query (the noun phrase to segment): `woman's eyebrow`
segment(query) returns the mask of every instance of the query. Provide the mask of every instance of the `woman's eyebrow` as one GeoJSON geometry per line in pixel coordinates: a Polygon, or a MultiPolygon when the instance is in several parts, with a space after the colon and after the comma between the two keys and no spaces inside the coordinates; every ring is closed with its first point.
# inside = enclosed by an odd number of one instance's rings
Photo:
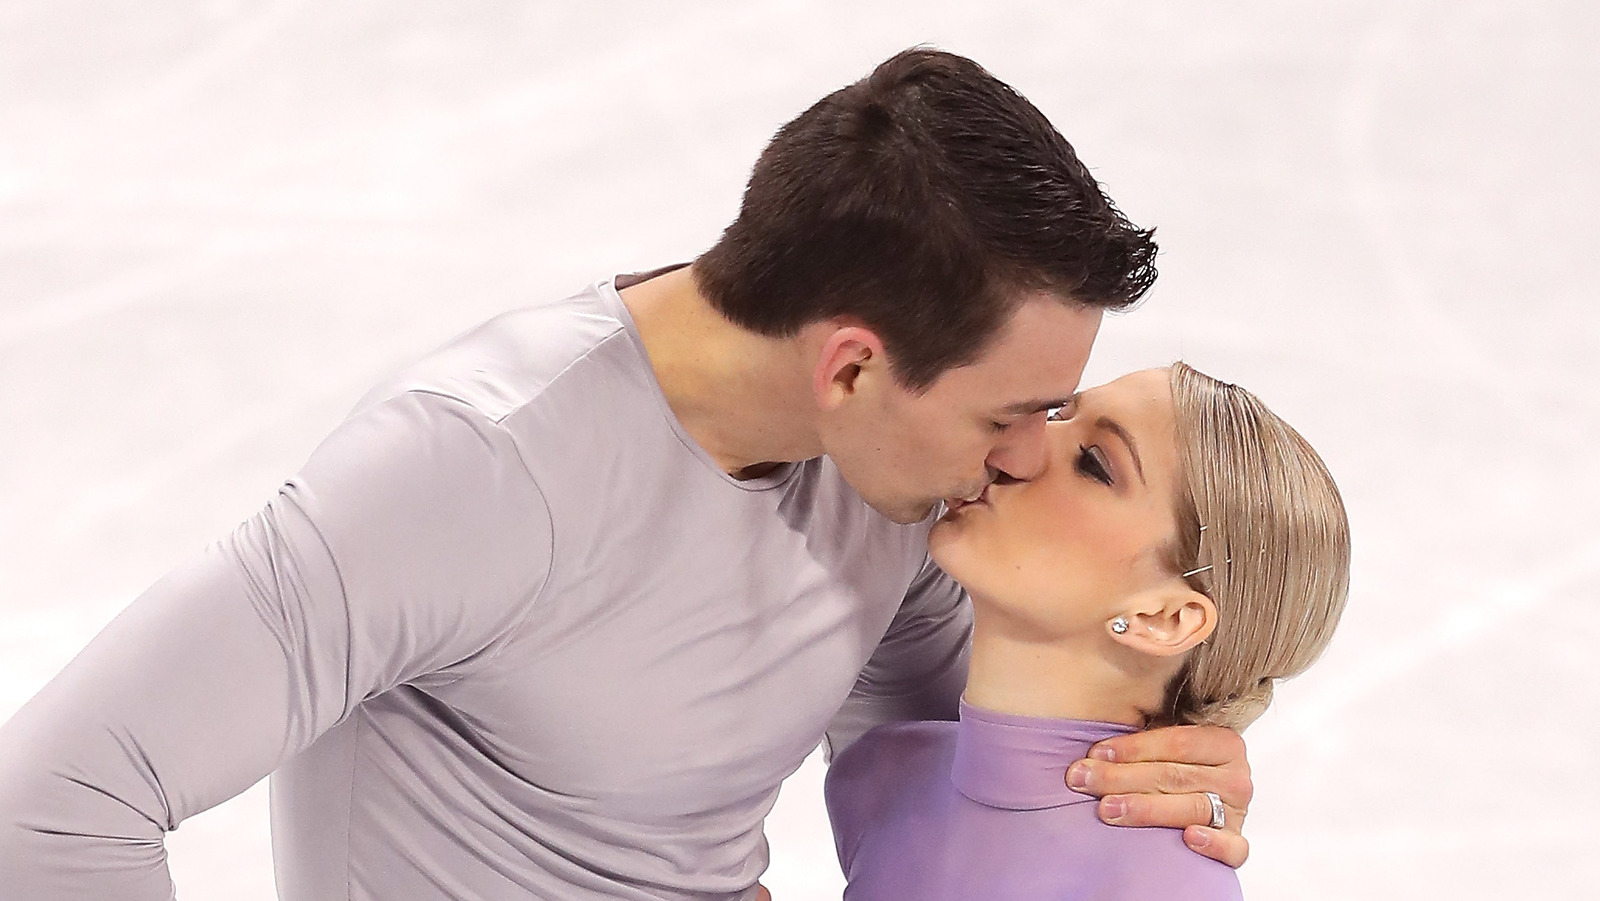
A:
{"type": "Polygon", "coordinates": [[[1126,445],[1133,462],[1141,483],[1147,486],[1135,440],[1130,432],[1118,422],[1108,416],[1102,415],[1095,420],[1096,427],[1109,431],[1121,439],[1126,445]]]}

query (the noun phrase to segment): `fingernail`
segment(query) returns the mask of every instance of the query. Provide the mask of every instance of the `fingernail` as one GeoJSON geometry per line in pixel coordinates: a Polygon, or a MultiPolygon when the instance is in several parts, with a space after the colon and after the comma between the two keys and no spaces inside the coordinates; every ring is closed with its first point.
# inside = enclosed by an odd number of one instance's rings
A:
{"type": "Polygon", "coordinates": [[[1082,764],[1074,764],[1067,772],[1067,783],[1070,788],[1081,791],[1088,788],[1090,780],[1089,767],[1082,764]]]}
{"type": "Polygon", "coordinates": [[[1185,831],[1185,838],[1192,849],[1199,850],[1208,847],[1212,844],[1212,837],[1205,830],[1196,828],[1185,831]]]}
{"type": "Polygon", "coordinates": [[[1126,802],[1119,798],[1110,798],[1102,801],[1102,817],[1106,822],[1120,820],[1127,812],[1126,802]]]}
{"type": "Polygon", "coordinates": [[[1115,761],[1116,757],[1114,748],[1107,746],[1096,746],[1090,749],[1089,757],[1106,761],[1115,761]]]}

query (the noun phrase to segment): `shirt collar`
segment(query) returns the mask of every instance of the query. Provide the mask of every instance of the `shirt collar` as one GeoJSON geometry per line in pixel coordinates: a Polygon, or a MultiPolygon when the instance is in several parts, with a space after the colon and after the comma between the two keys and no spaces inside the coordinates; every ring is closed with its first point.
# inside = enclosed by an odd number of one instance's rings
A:
{"type": "Polygon", "coordinates": [[[1070,790],[1065,783],[1065,772],[1070,763],[1085,757],[1090,746],[1103,739],[1136,731],[1135,727],[1093,721],[1039,718],[1000,713],[969,705],[963,700],[960,706],[960,718],[951,775],[952,784],[966,797],[985,806],[1011,810],[1036,810],[1092,801],[1096,798],[1070,790]]]}

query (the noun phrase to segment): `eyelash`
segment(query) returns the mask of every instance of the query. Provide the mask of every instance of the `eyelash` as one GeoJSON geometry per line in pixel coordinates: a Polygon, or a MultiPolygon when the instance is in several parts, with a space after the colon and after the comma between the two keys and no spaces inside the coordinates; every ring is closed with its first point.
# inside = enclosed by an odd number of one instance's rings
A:
{"type": "Polygon", "coordinates": [[[1078,472],[1107,486],[1113,486],[1113,481],[1109,469],[1100,458],[1098,448],[1080,445],[1080,451],[1075,466],[1078,472]]]}

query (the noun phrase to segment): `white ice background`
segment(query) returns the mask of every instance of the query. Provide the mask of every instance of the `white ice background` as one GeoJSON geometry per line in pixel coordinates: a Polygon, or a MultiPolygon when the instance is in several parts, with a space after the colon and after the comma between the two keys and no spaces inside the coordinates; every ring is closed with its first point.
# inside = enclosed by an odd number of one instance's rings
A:
{"type": "MultiPolygon", "coordinates": [[[[261,505],[370,384],[470,324],[525,301],[566,295],[596,277],[688,258],[709,244],[733,213],[751,161],[777,125],[896,50],[924,41],[971,55],[1034,100],[1061,128],[1133,220],[1159,228],[1161,280],[1144,307],[1107,323],[1087,383],[1179,357],[1256,390],[1318,445],[1343,487],[1356,535],[1352,603],[1333,648],[1248,735],[1259,795],[1247,825],[1254,856],[1240,874],[1251,899],[1591,897],[1600,742],[1594,686],[1600,659],[1600,375],[1600,228],[1600,14],[1591,2],[1360,0],[1336,2],[532,2],[0,0],[0,719],[10,715],[143,587],[261,505]]],[[[272,899],[264,784],[184,825],[169,841],[181,898],[272,899]]],[[[840,881],[819,799],[816,758],[787,784],[769,826],[777,901],[837,899],[840,881]]]]}

